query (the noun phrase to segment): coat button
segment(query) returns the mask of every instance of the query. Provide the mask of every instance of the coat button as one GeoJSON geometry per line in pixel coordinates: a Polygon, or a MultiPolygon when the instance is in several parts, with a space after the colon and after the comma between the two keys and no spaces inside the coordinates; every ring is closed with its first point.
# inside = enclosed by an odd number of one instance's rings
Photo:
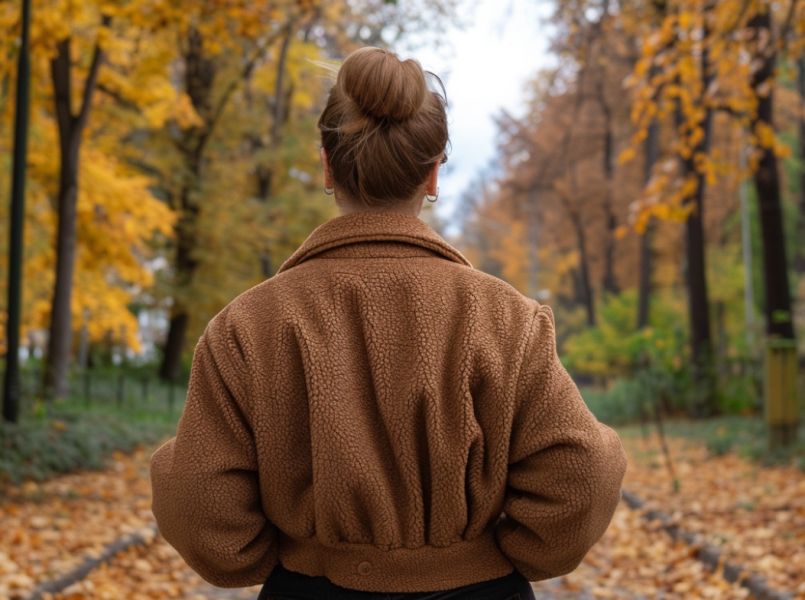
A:
{"type": "Polygon", "coordinates": [[[358,564],[358,572],[362,575],[367,575],[371,570],[371,563],[365,561],[358,564]]]}

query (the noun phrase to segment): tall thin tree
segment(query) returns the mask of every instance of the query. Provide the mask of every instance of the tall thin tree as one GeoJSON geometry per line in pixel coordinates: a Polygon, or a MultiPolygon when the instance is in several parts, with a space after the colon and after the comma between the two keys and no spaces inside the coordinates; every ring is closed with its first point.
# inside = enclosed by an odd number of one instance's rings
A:
{"type": "MultiPolygon", "coordinates": [[[[760,220],[765,301],[766,331],[770,345],[767,366],[767,409],[780,415],[771,422],[770,442],[772,446],[789,444],[795,440],[797,432],[796,371],[796,342],[786,254],[778,163],[774,148],[764,144],[760,149],[760,161],[754,176],[760,220]]],[[[774,89],[773,82],[777,51],[773,40],[771,8],[767,2],[762,2],[749,23],[758,67],[753,74],[752,83],[758,102],[752,125],[755,132],[764,129],[774,131],[774,89]]]]}
{"type": "Polygon", "coordinates": [[[22,6],[21,37],[20,52],[18,58],[18,70],[15,113],[15,127],[9,247],[8,315],[6,324],[7,344],[3,394],[3,419],[9,422],[17,422],[19,415],[19,347],[22,279],[25,183],[29,111],[30,75],[29,37],[31,5],[29,0],[23,0],[22,6]]]}
{"type": "MultiPolygon", "coordinates": [[[[73,90],[71,48],[71,36],[57,44],[57,52],[50,65],[56,116],[58,125],[60,158],[59,188],[56,202],[58,213],[56,251],[56,269],[49,334],[47,360],[44,381],[44,396],[50,400],[64,396],[67,390],[67,373],[69,366],[72,335],[72,321],[71,302],[76,251],[77,204],[79,187],[80,150],[97,85],[99,71],[104,60],[104,52],[100,44],[100,38],[95,42],[78,112],[74,112],[72,106],[73,90]]],[[[111,16],[103,15],[101,19],[101,28],[108,28],[111,22],[111,16]]]]}

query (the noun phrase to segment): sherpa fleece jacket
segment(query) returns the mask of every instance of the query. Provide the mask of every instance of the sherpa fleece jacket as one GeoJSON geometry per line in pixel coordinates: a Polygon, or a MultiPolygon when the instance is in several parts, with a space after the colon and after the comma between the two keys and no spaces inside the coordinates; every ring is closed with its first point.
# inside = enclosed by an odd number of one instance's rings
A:
{"type": "Polygon", "coordinates": [[[280,561],[289,570],[326,578],[343,587],[376,592],[440,591],[502,576],[516,569],[533,582],[573,571],[609,525],[620,496],[627,458],[617,433],[595,419],[557,356],[552,309],[524,295],[504,281],[479,270],[419,217],[399,212],[362,211],[339,215],[316,227],[273,276],[239,295],[209,322],[195,346],[187,397],[175,436],[158,448],[151,458],[152,508],[162,535],[206,581],[220,587],[243,587],[262,583],[280,561]]]}

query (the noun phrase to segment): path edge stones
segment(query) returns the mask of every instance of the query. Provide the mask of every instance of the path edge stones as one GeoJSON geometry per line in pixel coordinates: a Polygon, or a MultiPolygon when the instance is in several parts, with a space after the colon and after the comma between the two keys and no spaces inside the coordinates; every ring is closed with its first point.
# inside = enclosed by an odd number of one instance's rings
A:
{"type": "Polygon", "coordinates": [[[146,545],[152,542],[158,533],[157,523],[152,523],[135,532],[118,539],[108,544],[98,556],[88,558],[82,563],[61,576],[40,583],[26,596],[24,600],[42,600],[44,594],[49,593],[54,594],[62,591],[71,585],[82,580],[94,569],[112,558],[119,553],[133,546],[146,545]]]}
{"type": "MultiPolygon", "coordinates": [[[[788,592],[772,589],[762,575],[753,572],[741,565],[723,559],[722,552],[718,547],[703,541],[701,535],[684,530],[678,525],[674,523],[669,514],[659,510],[651,509],[646,511],[641,515],[646,521],[659,520],[664,530],[675,540],[680,539],[694,548],[694,557],[714,571],[723,566],[721,573],[724,579],[731,583],[739,582],[741,586],[749,590],[756,600],[793,600],[794,595],[788,592]]],[[[644,508],[645,502],[632,492],[622,489],[622,499],[632,510],[639,510],[644,508]]]]}
{"type": "MultiPolygon", "coordinates": [[[[649,521],[654,520],[660,521],[662,528],[675,540],[680,539],[694,548],[693,556],[713,570],[723,567],[721,571],[723,578],[730,583],[737,582],[751,592],[756,600],[793,600],[793,594],[770,588],[765,578],[741,565],[728,561],[723,561],[722,551],[714,545],[703,542],[700,535],[683,529],[673,521],[669,514],[659,510],[651,509],[642,513],[642,518],[649,521]]],[[[94,569],[130,547],[150,544],[159,531],[155,522],[141,529],[108,544],[98,556],[89,558],[79,565],[59,577],[45,581],[37,585],[24,599],[29,600],[41,600],[46,593],[57,593],[82,580],[94,569]]],[[[646,502],[630,491],[622,489],[621,498],[631,510],[642,510],[646,502]]]]}

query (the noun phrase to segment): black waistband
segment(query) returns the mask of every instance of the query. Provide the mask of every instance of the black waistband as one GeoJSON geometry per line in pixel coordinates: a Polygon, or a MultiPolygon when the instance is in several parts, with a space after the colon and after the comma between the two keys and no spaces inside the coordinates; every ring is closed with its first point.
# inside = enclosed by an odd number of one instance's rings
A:
{"type": "Polygon", "coordinates": [[[275,598],[285,600],[447,600],[532,600],[534,596],[529,583],[523,575],[515,570],[505,576],[452,589],[432,592],[394,593],[372,592],[353,590],[336,585],[323,576],[311,576],[289,570],[280,564],[271,573],[260,592],[257,600],[271,600],[275,598]]]}

